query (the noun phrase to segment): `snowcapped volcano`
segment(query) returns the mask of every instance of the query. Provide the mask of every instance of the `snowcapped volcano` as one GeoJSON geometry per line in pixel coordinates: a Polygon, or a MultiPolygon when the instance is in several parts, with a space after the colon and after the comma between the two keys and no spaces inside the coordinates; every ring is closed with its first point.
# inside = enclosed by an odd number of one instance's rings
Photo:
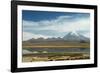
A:
{"type": "Polygon", "coordinates": [[[86,37],[82,35],[75,31],[71,32],[70,32],[62,38],[65,40],[70,41],[89,41],[89,38],[86,37]]]}
{"type": "Polygon", "coordinates": [[[34,43],[35,42],[42,42],[40,41],[44,42],[42,41],[46,42],[55,41],[60,41],[73,42],[89,42],[91,40],[89,38],[85,36],[78,32],[74,31],[72,32],[68,32],[65,36],[61,38],[62,37],[54,37],[45,39],[41,37],[37,39],[32,38],[32,39],[26,41],[34,43]]]}
{"type": "Polygon", "coordinates": [[[80,36],[79,35],[76,31],[75,31],[69,33],[72,35],[80,36]]]}

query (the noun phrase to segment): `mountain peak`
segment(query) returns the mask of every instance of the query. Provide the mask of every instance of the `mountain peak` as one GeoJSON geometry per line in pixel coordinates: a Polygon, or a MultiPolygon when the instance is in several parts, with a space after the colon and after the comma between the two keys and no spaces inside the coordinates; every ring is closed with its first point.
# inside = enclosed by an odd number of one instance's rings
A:
{"type": "Polygon", "coordinates": [[[75,31],[70,32],[71,35],[74,35],[79,36],[79,34],[75,31]]]}
{"type": "Polygon", "coordinates": [[[75,31],[71,31],[73,32],[70,32],[62,38],[65,40],[70,41],[86,41],[90,40],[86,37],[80,34],[75,31]]]}

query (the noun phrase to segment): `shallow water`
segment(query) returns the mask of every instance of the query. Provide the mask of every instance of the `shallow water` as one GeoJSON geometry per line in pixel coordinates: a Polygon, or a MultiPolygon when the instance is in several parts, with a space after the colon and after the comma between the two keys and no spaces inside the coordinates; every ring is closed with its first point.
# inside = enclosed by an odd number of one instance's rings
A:
{"type": "Polygon", "coordinates": [[[23,49],[23,53],[25,54],[24,50],[26,50],[30,52],[50,52],[54,53],[54,52],[58,53],[65,52],[75,52],[86,53],[90,53],[90,49],[88,48],[50,48],[52,49],[48,48],[50,49],[46,48],[26,48],[28,49],[23,49]]]}

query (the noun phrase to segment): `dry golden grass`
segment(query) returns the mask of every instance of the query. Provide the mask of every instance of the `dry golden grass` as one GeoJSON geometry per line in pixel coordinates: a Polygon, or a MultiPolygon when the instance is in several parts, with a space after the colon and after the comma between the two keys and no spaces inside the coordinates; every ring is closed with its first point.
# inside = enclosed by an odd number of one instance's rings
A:
{"type": "Polygon", "coordinates": [[[23,44],[23,48],[90,48],[90,43],[83,43],[69,42],[45,42],[41,43],[31,43],[23,44]]]}

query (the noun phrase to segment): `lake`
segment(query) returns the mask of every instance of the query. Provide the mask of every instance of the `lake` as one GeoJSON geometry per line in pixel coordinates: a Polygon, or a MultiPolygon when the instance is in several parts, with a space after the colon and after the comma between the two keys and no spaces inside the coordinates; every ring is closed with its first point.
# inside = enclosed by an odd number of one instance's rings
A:
{"type": "Polygon", "coordinates": [[[24,48],[23,50],[23,54],[26,54],[39,52],[44,53],[42,52],[46,53],[51,52],[52,53],[56,53],[54,52],[59,53],[60,53],[63,52],[61,53],[66,52],[72,52],[76,53],[74,52],[85,53],[90,53],[90,49],[88,48],[50,48],[52,49],[48,48],[24,48]]]}

